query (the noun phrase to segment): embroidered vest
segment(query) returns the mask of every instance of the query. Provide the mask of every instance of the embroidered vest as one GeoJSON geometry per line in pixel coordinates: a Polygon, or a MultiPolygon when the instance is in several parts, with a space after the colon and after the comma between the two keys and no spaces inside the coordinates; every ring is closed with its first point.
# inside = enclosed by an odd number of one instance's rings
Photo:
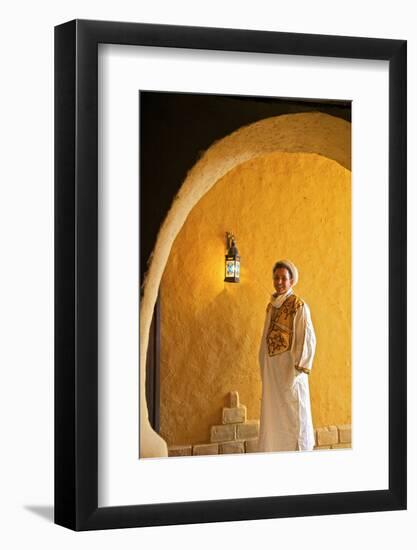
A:
{"type": "Polygon", "coordinates": [[[294,329],[294,318],[297,310],[304,305],[304,302],[294,294],[291,294],[279,308],[273,307],[270,302],[267,307],[267,313],[272,307],[270,323],[266,336],[266,340],[269,356],[274,356],[291,349],[294,329]]]}

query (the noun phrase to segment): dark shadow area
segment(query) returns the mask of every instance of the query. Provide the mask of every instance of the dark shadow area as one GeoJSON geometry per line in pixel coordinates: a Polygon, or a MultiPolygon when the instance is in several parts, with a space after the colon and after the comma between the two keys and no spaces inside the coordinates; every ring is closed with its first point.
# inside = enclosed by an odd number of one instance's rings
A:
{"type": "Polygon", "coordinates": [[[48,521],[49,522],[53,523],[54,519],[54,507],[51,505],[41,506],[43,505],[26,505],[25,504],[24,509],[35,514],[48,521]]]}

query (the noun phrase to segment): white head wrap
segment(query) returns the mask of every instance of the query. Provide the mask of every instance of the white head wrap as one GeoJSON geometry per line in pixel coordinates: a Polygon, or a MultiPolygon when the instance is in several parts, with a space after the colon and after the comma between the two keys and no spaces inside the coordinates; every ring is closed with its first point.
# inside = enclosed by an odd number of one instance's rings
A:
{"type": "Polygon", "coordinates": [[[298,281],[298,271],[295,265],[290,260],[286,259],[282,259],[275,263],[280,263],[286,266],[289,270],[292,275],[292,277],[293,281],[292,286],[296,285],[298,281]]]}

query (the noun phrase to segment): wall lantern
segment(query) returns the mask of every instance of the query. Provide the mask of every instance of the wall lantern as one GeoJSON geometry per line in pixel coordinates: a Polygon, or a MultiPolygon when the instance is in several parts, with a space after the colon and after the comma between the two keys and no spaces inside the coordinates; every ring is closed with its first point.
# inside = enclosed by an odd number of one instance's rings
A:
{"type": "Polygon", "coordinates": [[[225,258],[225,277],[224,281],[227,282],[236,283],[240,282],[240,257],[236,245],[235,236],[227,231],[226,236],[227,255],[226,253],[225,258]]]}

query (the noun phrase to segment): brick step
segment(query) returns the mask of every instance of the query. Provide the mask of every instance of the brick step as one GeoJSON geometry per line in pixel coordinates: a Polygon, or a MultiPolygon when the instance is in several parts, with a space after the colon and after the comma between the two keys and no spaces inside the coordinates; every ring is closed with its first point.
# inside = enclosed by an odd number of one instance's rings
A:
{"type": "MultiPolygon", "coordinates": [[[[191,445],[174,445],[168,447],[168,456],[188,456],[245,453],[257,452],[259,433],[259,420],[247,420],[247,409],[245,405],[240,405],[239,392],[233,391],[228,394],[228,407],[222,407],[222,424],[212,425],[210,429],[210,442],[191,445]]],[[[315,450],[351,448],[351,425],[332,425],[315,429],[315,450]]]]}
{"type": "Polygon", "coordinates": [[[168,447],[168,456],[190,456],[207,455],[228,454],[247,453],[256,452],[258,443],[258,439],[253,439],[228,441],[221,443],[207,443],[192,445],[176,445],[168,447]]]}

